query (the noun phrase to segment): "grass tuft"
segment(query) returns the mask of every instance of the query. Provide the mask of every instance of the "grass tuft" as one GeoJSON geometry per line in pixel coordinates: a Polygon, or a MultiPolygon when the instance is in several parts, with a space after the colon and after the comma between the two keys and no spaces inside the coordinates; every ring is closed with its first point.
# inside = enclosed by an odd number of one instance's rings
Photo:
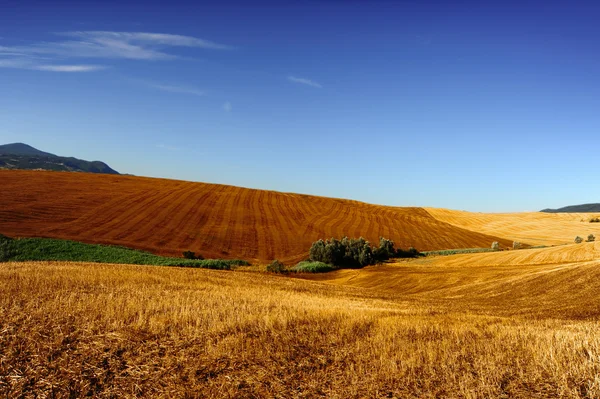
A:
{"type": "Polygon", "coordinates": [[[323,273],[333,271],[338,269],[331,265],[321,262],[306,261],[302,261],[297,264],[292,270],[299,273],[323,273]]]}

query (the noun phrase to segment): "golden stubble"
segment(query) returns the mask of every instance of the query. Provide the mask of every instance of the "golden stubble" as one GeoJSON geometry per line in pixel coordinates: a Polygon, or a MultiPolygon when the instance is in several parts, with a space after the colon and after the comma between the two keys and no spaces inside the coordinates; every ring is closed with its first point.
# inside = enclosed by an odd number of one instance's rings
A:
{"type": "Polygon", "coordinates": [[[459,257],[437,258],[370,267],[359,271],[339,271],[315,281],[250,272],[227,272],[155,267],[74,263],[10,263],[0,265],[0,395],[10,397],[261,397],[370,397],[429,398],[540,397],[591,398],[600,396],[600,339],[598,329],[599,266],[592,260],[560,265],[509,265],[458,267],[459,257]]]}

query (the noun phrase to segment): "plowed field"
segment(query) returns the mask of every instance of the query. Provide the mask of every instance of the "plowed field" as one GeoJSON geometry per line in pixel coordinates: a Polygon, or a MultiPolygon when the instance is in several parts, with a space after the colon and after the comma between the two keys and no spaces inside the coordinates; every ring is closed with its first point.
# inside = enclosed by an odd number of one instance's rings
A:
{"type": "Polygon", "coordinates": [[[85,242],[124,245],[166,255],[178,255],[185,250],[195,251],[206,257],[237,258],[265,261],[277,258],[284,261],[296,261],[306,256],[312,242],[321,238],[362,236],[374,243],[381,236],[392,239],[401,247],[413,246],[420,250],[478,247],[488,247],[493,240],[507,247],[511,241],[468,230],[436,219],[422,208],[404,208],[373,205],[355,201],[210,184],[127,176],[31,171],[0,171],[0,233],[11,236],[38,236],[71,239],[85,242]]]}

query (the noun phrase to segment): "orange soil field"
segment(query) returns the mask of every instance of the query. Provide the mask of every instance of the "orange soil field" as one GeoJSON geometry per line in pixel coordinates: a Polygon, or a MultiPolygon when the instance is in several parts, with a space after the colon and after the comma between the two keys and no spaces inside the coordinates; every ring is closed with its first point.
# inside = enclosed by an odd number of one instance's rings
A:
{"type": "Polygon", "coordinates": [[[86,242],[123,245],[166,255],[179,255],[186,250],[196,251],[206,257],[235,258],[264,261],[275,259],[291,262],[305,258],[312,242],[321,238],[362,236],[374,243],[382,236],[392,239],[400,247],[413,246],[420,250],[478,247],[489,247],[492,241],[499,241],[502,246],[510,245],[511,241],[459,227],[435,218],[423,208],[388,207],[347,200],[252,189],[222,185],[128,176],[32,171],[0,171],[0,233],[11,236],[35,236],[70,239],[86,242]]]}

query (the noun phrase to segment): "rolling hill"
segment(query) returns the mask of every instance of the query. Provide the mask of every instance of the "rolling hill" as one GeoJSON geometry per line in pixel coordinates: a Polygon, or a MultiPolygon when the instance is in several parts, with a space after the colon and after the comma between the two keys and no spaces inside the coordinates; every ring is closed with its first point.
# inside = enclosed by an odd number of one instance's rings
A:
{"type": "Polygon", "coordinates": [[[546,209],[539,211],[546,213],[571,213],[594,212],[600,212],[600,203],[587,203],[589,204],[573,205],[564,207],[556,209],[546,209]]]}
{"type": "Polygon", "coordinates": [[[14,144],[0,145],[0,169],[43,170],[81,172],[112,174],[120,174],[103,162],[97,161],[88,161],[70,157],[64,157],[42,151],[23,143],[12,143],[14,144]]]}
{"type": "Polygon", "coordinates": [[[321,238],[362,236],[374,243],[382,236],[394,240],[397,246],[405,248],[412,246],[420,250],[478,247],[489,247],[492,241],[499,241],[502,246],[509,246],[512,241],[492,235],[468,230],[437,219],[424,209],[379,206],[356,201],[251,189],[222,185],[128,176],[21,171],[0,171],[0,180],[3,188],[0,192],[0,233],[11,236],[37,236],[72,239],[92,243],[114,244],[152,251],[159,254],[180,256],[182,251],[191,250],[212,257],[267,261],[275,258],[289,262],[305,259],[312,242],[321,238]]]}
{"type": "Polygon", "coordinates": [[[554,245],[572,243],[576,236],[586,237],[590,234],[600,235],[600,223],[589,223],[590,218],[599,216],[599,214],[587,213],[554,213],[532,212],[510,213],[481,213],[451,210],[440,208],[426,208],[427,212],[438,220],[451,224],[457,227],[492,235],[496,235],[511,240],[519,241],[533,245],[554,245]]]}

